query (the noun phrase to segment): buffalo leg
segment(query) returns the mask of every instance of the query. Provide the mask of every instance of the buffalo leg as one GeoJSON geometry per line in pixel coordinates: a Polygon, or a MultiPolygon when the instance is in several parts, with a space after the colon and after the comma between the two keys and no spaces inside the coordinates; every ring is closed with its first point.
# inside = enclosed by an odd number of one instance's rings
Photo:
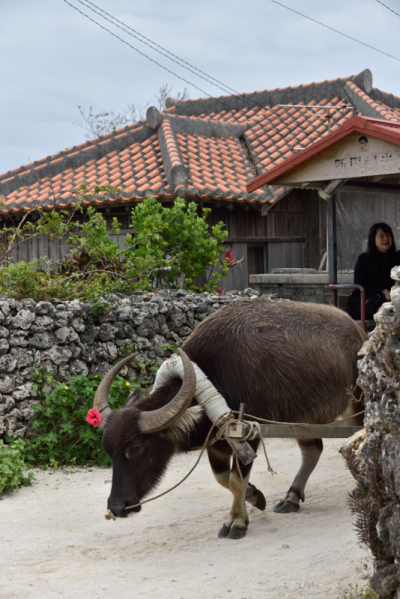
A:
{"type": "Polygon", "coordinates": [[[299,470],[293,482],[286,495],[274,508],[274,512],[281,513],[298,512],[300,500],[304,502],[305,498],[304,492],[306,484],[311,474],[318,462],[323,449],[323,444],[321,439],[296,439],[300,448],[302,456],[302,462],[299,470]]]}
{"type": "Polygon", "coordinates": [[[255,486],[248,483],[252,463],[245,467],[240,461],[240,474],[238,470],[236,460],[233,461],[233,466],[230,465],[232,452],[229,446],[224,442],[218,442],[208,448],[209,460],[216,480],[224,487],[230,490],[233,496],[233,504],[228,518],[221,529],[218,536],[222,538],[238,539],[244,537],[246,533],[249,520],[246,507],[246,501],[261,510],[265,509],[266,502],[264,496],[255,486]]]}

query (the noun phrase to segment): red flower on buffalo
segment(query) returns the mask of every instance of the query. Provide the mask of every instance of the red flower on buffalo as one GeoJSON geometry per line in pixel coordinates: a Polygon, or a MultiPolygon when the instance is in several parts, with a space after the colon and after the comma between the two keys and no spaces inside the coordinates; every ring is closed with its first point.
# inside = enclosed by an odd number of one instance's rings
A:
{"type": "Polygon", "coordinates": [[[100,422],[102,419],[102,417],[99,411],[93,408],[89,410],[87,415],[86,417],[86,421],[90,424],[95,427],[98,427],[100,422]]]}

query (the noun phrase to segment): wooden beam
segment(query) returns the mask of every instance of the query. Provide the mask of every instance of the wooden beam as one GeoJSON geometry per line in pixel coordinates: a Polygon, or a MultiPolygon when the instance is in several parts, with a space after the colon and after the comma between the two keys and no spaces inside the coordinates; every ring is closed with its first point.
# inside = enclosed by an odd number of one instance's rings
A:
{"type": "Polygon", "coordinates": [[[374,176],[368,177],[368,181],[375,183],[380,181],[386,177],[388,175],[380,175],[378,176],[374,176]]]}
{"type": "Polygon", "coordinates": [[[249,237],[228,237],[224,240],[224,244],[235,243],[271,243],[294,242],[305,242],[305,237],[254,237],[255,238],[249,237]]]}
{"type": "Polygon", "coordinates": [[[365,181],[352,180],[348,180],[346,184],[342,189],[343,191],[356,192],[362,191],[368,193],[376,192],[383,193],[395,194],[399,194],[399,188],[396,184],[396,180],[393,180],[393,184],[379,183],[374,183],[369,181],[369,179],[365,181]]]}
{"type": "Polygon", "coordinates": [[[348,438],[363,428],[362,426],[341,426],[299,425],[261,424],[260,426],[262,437],[269,438],[348,438]]]}

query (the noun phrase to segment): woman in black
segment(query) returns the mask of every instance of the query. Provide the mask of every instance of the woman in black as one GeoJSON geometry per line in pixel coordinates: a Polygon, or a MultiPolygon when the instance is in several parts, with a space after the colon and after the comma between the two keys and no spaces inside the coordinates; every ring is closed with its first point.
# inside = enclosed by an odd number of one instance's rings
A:
{"type": "MultiPolygon", "coordinates": [[[[363,286],[365,290],[366,302],[366,318],[371,319],[383,303],[390,300],[390,290],[394,283],[390,276],[390,272],[393,266],[400,265],[400,252],[396,251],[392,230],[386,223],[376,223],[371,227],[368,237],[368,245],[367,252],[360,254],[357,260],[354,271],[354,283],[363,286]]],[[[349,299],[350,314],[355,320],[360,320],[360,291],[355,289],[349,299]]]]}

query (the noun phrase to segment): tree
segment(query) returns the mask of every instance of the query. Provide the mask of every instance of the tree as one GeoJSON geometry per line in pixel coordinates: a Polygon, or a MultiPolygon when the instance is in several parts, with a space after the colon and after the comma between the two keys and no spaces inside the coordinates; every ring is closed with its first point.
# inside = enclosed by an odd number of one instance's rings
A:
{"type": "MultiPolygon", "coordinates": [[[[121,112],[109,111],[104,110],[96,114],[93,111],[93,105],[88,108],[77,106],[80,113],[80,119],[72,124],[85,129],[85,138],[90,139],[101,136],[138,121],[144,119],[146,110],[151,103],[151,100],[142,105],[137,105],[133,103],[127,105],[121,112]]],[[[162,84],[159,88],[158,93],[154,95],[154,99],[159,110],[161,111],[165,110],[167,98],[172,96],[173,90],[171,86],[167,84],[162,84]]],[[[175,94],[175,99],[178,101],[189,99],[188,91],[185,87],[184,90],[175,94]]]]}
{"type": "MultiPolygon", "coordinates": [[[[166,102],[169,97],[171,97],[172,91],[172,87],[167,84],[162,84],[159,88],[158,93],[154,97],[157,102],[157,107],[160,111],[164,111],[166,108],[166,102]]],[[[176,93],[174,99],[177,101],[181,101],[189,99],[189,94],[186,87],[180,92],[176,93]]]]}
{"type": "MultiPolygon", "coordinates": [[[[76,219],[64,211],[53,210],[49,212],[36,208],[28,213],[16,226],[6,226],[3,230],[3,245],[0,249],[0,293],[18,298],[31,297],[37,301],[55,297],[64,300],[76,299],[84,300],[95,299],[107,292],[134,293],[136,289],[151,290],[158,288],[184,288],[198,290],[199,277],[204,277],[201,290],[214,291],[219,282],[234,264],[227,254],[222,262],[219,258],[223,251],[222,245],[228,234],[221,221],[209,229],[207,222],[210,209],[199,209],[197,204],[177,198],[172,207],[166,207],[150,196],[131,209],[131,226],[137,231],[135,235],[127,234],[124,239],[125,248],[121,250],[118,243],[109,237],[107,223],[103,215],[90,206],[83,214],[82,200],[93,194],[117,191],[106,185],[97,185],[91,188],[82,184],[77,190],[76,219]],[[43,269],[36,260],[30,263],[12,261],[12,253],[21,243],[44,234],[53,239],[69,238],[70,252],[59,264],[49,263],[43,269]]],[[[115,217],[112,224],[114,233],[119,235],[120,225],[115,217]]]]}

